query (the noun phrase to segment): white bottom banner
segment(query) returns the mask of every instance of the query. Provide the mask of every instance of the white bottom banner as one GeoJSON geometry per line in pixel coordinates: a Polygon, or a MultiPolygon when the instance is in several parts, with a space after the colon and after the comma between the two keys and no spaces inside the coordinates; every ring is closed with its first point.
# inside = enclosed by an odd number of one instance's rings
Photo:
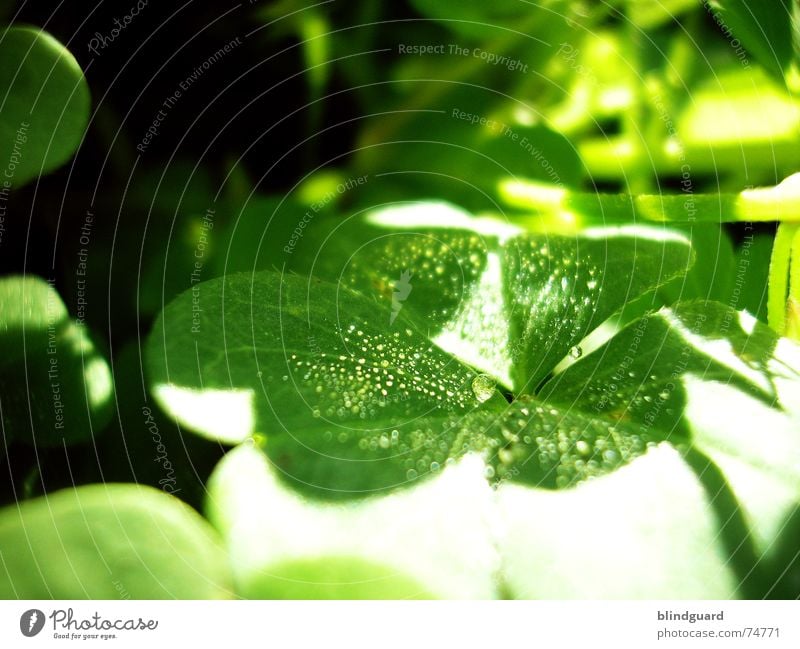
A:
{"type": "Polygon", "coordinates": [[[251,647],[327,647],[405,649],[412,647],[493,646],[535,647],[548,646],[678,647],[692,646],[800,648],[800,602],[794,601],[678,601],[650,602],[572,601],[439,602],[245,601],[216,602],[136,601],[0,601],[0,644],[2,648],[62,646],[148,647],[230,646],[239,649],[251,647]]]}

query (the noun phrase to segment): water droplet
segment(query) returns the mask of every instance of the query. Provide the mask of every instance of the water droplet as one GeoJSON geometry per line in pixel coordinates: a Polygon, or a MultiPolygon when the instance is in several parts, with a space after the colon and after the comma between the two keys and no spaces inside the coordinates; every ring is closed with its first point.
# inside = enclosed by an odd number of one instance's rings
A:
{"type": "Polygon", "coordinates": [[[495,391],[496,383],[492,377],[486,374],[480,374],[473,379],[471,387],[477,400],[482,403],[486,401],[492,397],[495,391]]]}
{"type": "Polygon", "coordinates": [[[583,351],[581,347],[579,346],[574,346],[569,350],[569,355],[574,359],[578,359],[583,355],[583,351]]]}
{"type": "Polygon", "coordinates": [[[409,480],[413,480],[418,476],[417,471],[413,469],[409,469],[406,474],[407,479],[409,480]]]}

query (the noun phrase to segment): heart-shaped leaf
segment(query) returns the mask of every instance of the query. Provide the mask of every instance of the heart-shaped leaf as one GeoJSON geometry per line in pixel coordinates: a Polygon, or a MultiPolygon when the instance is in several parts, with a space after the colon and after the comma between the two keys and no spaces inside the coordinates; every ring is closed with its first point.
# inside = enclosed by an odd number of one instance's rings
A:
{"type": "Polygon", "coordinates": [[[153,393],[165,410],[184,424],[210,437],[236,443],[254,435],[267,436],[266,451],[298,486],[326,492],[331,496],[351,496],[394,487],[435,471],[449,459],[483,446],[485,441],[460,423],[478,408],[499,410],[507,403],[475,373],[433,345],[412,322],[401,315],[391,326],[376,310],[374,302],[349,290],[315,280],[266,272],[252,276],[234,275],[205,283],[175,300],[156,323],[147,355],[153,393]]]}
{"type": "MultiPolygon", "coordinates": [[[[633,323],[611,340],[552,379],[539,393],[542,401],[555,402],[587,422],[604,422],[609,431],[634,428],[640,435],[669,440],[613,474],[581,484],[575,490],[547,493],[504,483],[501,501],[509,532],[501,551],[508,566],[509,588],[523,597],[796,597],[799,568],[796,553],[797,510],[800,503],[800,386],[800,349],[748,315],[714,303],[694,302],[666,309],[633,323]],[[590,553],[579,549],[579,539],[592,538],[590,553]],[[587,581],[584,570],[591,570],[597,577],[587,581]]],[[[592,447],[583,459],[600,463],[592,447]]]]}
{"type": "Polygon", "coordinates": [[[128,485],[94,485],[60,491],[45,497],[0,510],[0,559],[4,568],[0,573],[0,598],[9,599],[213,599],[231,596],[228,559],[213,531],[196,513],[176,499],[152,489],[128,485]]]}
{"type": "Polygon", "coordinates": [[[555,377],[543,387],[540,397],[571,405],[578,403],[600,416],[623,422],[634,422],[650,429],[661,430],[666,434],[688,435],[691,425],[686,419],[687,388],[682,381],[684,375],[693,375],[705,381],[723,382],[771,407],[777,398],[775,381],[787,374],[785,378],[800,379],[800,373],[786,366],[785,370],[771,360],[778,340],[771,330],[746,314],[723,308],[718,304],[699,301],[686,303],[643,318],[630,325],[601,348],[555,377]]]}
{"type": "Polygon", "coordinates": [[[90,107],[90,97],[87,83],[74,57],[55,38],[43,31],[29,27],[11,27],[0,33],[0,58],[3,62],[0,72],[0,88],[4,97],[0,101],[0,159],[7,163],[5,175],[6,188],[21,185],[60,166],[72,157],[79,145],[87,125],[90,107]]]}

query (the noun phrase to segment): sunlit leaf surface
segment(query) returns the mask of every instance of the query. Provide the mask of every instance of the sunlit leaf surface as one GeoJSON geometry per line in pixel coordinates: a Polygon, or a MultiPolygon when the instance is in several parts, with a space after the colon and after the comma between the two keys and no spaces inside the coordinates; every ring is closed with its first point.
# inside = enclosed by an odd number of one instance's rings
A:
{"type": "Polygon", "coordinates": [[[0,557],[4,568],[0,573],[0,595],[5,599],[212,599],[229,597],[231,585],[226,555],[213,531],[196,513],[176,500],[151,489],[128,485],[95,485],[60,491],[43,498],[0,510],[0,557]]]}

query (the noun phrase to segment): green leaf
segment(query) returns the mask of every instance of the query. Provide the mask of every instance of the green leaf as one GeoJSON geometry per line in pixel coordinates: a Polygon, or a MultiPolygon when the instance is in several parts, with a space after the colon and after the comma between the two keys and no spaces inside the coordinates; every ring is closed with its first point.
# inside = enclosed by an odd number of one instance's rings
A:
{"type": "Polygon", "coordinates": [[[4,60],[0,73],[0,90],[4,96],[0,104],[0,159],[6,167],[5,179],[6,187],[20,186],[59,167],[72,157],[80,143],[88,122],[90,103],[88,86],[81,70],[74,58],[59,42],[46,32],[30,27],[12,27],[0,33],[0,59],[4,60]]]}
{"type": "Polygon", "coordinates": [[[714,19],[724,34],[729,37],[739,39],[761,64],[779,77],[783,77],[788,72],[793,60],[793,55],[791,0],[761,0],[757,3],[746,0],[708,0],[707,4],[714,19]]]}
{"type": "Polygon", "coordinates": [[[532,391],[569,350],[628,301],[688,270],[692,262],[691,249],[686,239],[672,231],[630,228],[586,230],[574,238],[539,237],[513,239],[504,251],[506,301],[513,304],[510,315],[512,339],[521,343],[520,359],[515,366],[515,386],[524,386],[521,391],[532,391]]]}
{"type": "Polygon", "coordinates": [[[432,474],[470,450],[493,455],[505,441],[504,427],[485,424],[507,405],[494,388],[498,378],[522,392],[533,390],[571,348],[634,295],[638,295],[687,267],[690,251],[685,239],[665,231],[641,229],[587,231],[585,238],[535,237],[495,220],[471,220],[450,206],[406,209],[407,216],[424,217],[424,229],[396,217],[398,209],[376,213],[371,221],[355,220],[329,238],[336,254],[321,253],[315,273],[340,279],[338,285],[271,272],[232,276],[200,284],[174,301],[157,320],[147,347],[148,380],[159,404],[180,423],[212,439],[235,444],[254,436],[265,439],[266,453],[297,487],[327,498],[351,497],[389,489],[432,474]],[[401,267],[418,271],[410,292],[390,283],[393,276],[404,277],[401,267]],[[465,362],[489,374],[481,375],[461,363],[465,362]]]}
{"type": "Polygon", "coordinates": [[[497,485],[509,480],[544,489],[562,489],[575,486],[589,479],[608,474],[646,452],[648,448],[670,436],[658,430],[649,430],[639,425],[599,417],[579,407],[560,405],[557,398],[544,397],[540,399],[521,399],[511,404],[501,416],[471,422],[473,426],[480,426],[483,434],[495,443],[489,447],[495,452],[486,455],[488,465],[486,473],[497,485]]]}
{"type": "Polygon", "coordinates": [[[769,275],[768,322],[773,329],[781,335],[790,335],[794,333],[793,302],[798,300],[797,269],[800,262],[797,257],[797,251],[800,246],[800,223],[789,222],[779,224],[775,237],[769,267],[769,275]]]}
{"type": "Polygon", "coordinates": [[[107,362],[92,341],[84,324],[70,319],[65,307],[53,285],[40,278],[31,276],[17,277],[0,278],[0,399],[3,431],[7,439],[25,441],[40,446],[59,446],[89,439],[99,434],[110,419],[113,382],[107,362]]]}
{"type": "Polygon", "coordinates": [[[746,310],[763,321],[767,320],[767,297],[768,271],[773,239],[772,233],[766,228],[759,231],[750,224],[745,224],[743,228],[739,228],[740,240],[736,246],[732,245],[731,237],[725,228],[710,224],[699,223],[686,228],[686,236],[691,239],[692,247],[696,254],[695,264],[685,277],[677,278],[658,291],[658,295],[666,306],[681,301],[699,299],[723,303],[737,310],[746,310]]]}
{"type": "Polygon", "coordinates": [[[702,380],[724,383],[770,407],[775,399],[775,373],[778,368],[770,366],[778,339],[771,330],[744,312],[739,312],[715,303],[699,301],[683,303],[637,320],[581,361],[569,367],[545,384],[538,397],[579,407],[600,417],[617,422],[638,424],[649,430],[660,430],[666,436],[676,435],[681,442],[688,438],[692,424],[687,419],[687,388],[683,381],[686,376],[696,376],[702,380]]]}
{"type": "Polygon", "coordinates": [[[497,394],[476,394],[472,387],[478,376],[436,347],[402,314],[392,325],[376,310],[374,302],[347,289],[313,280],[267,272],[254,275],[234,275],[204,283],[174,301],[157,320],[147,350],[150,386],[160,405],[181,423],[209,437],[234,444],[254,435],[266,435],[265,451],[296,485],[332,497],[347,497],[391,488],[437,471],[449,458],[483,445],[481,437],[463,430],[458,423],[476,409],[496,409],[506,402],[497,394]],[[353,471],[352,466],[363,466],[365,470],[353,471]]]}
{"type": "MultiPolygon", "coordinates": [[[[800,437],[797,433],[800,414],[799,349],[747,315],[717,304],[697,302],[646,316],[553,378],[535,398],[517,400],[504,411],[477,412],[463,423],[481,431],[492,452],[471,453],[446,465],[435,479],[371,498],[332,504],[306,497],[305,492],[286,485],[281,468],[249,446],[239,448],[223,461],[211,482],[208,512],[237,560],[233,571],[254,596],[295,592],[270,575],[304,575],[296,566],[324,564],[371,566],[359,574],[376,585],[389,574],[412,579],[422,591],[438,597],[601,598],[669,598],[794,597],[797,572],[793,536],[800,495],[800,437]]],[[[315,592],[314,577],[306,575],[305,592],[315,592]]],[[[367,448],[362,459],[375,457],[367,448]]]]}
{"type": "Polygon", "coordinates": [[[583,412],[589,418],[609,421],[612,425],[637,426],[641,434],[666,438],[684,452],[687,461],[706,489],[716,516],[731,525],[722,531],[744,593],[766,593],[779,577],[767,568],[782,539],[784,530],[800,500],[800,371],[800,349],[746,313],[708,302],[691,302],[647,316],[632,324],[598,349],[557,376],[543,388],[539,398],[583,412]]]}
{"type": "Polygon", "coordinates": [[[241,587],[238,594],[249,599],[291,599],[333,600],[435,599],[432,595],[413,580],[379,564],[350,557],[333,557],[327,556],[319,559],[304,559],[282,563],[247,579],[241,587]]]}
{"type": "MultiPolygon", "coordinates": [[[[374,299],[387,323],[400,311],[414,318],[436,344],[472,366],[487,372],[516,393],[531,392],[575,344],[630,300],[683,273],[691,266],[691,251],[687,239],[671,230],[660,228],[589,228],[570,237],[529,233],[519,226],[497,219],[474,217],[443,202],[416,202],[375,211],[343,221],[313,223],[291,252],[284,255],[290,268],[342,284],[374,299]]],[[[550,188],[551,192],[561,194],[563,190],[550,188]]]]}
{"type": "Polygon", "coordinates": [[[46,497],[0,510],[0,561],[4,568],[0,573],[0,596],[4,599],[209,599],[230,597],[230,580],[227,556],[211,529],[198,515],[177,500],[151,489],[127,485],[94,485],[60,491],[46,497]]]}

